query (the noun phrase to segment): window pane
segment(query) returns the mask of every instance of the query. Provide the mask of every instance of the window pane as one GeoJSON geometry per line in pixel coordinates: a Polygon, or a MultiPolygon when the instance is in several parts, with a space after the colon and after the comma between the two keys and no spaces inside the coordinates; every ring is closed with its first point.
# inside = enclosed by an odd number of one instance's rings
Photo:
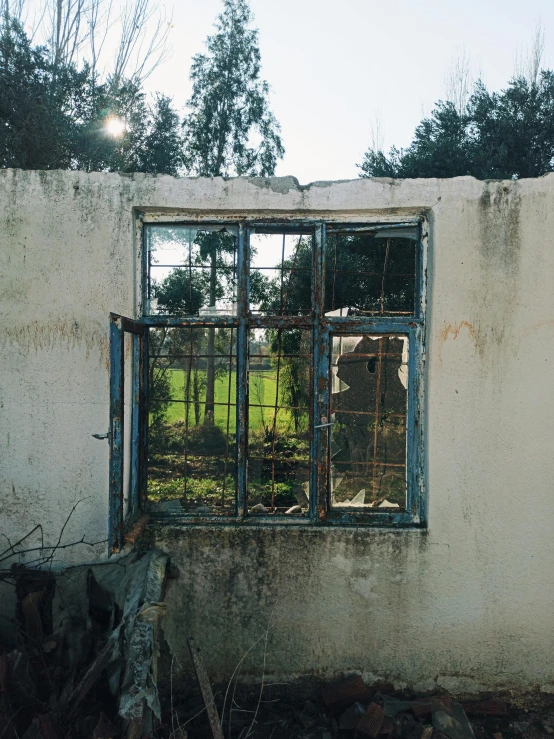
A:
{"type": "Polygon", "coordinates": [[[311,234],[294,235],[273,233],[269,234],[255,233],[250,235],[250,303],[252,313],[271,315],[304,315],[311,313],[312,238],[311,234]]]}
{"type": "Polygon", "coordinates": [[[236,467],[236,329],[186,327],[173,328],[159,327],[149,331],[149,381],[150,401],[148,449],[149,453],[148,495],[154,506],[167,510],[177,513],[235,515],[236,467]]]}
{"type": "Polygon", "coordinates": [[[262,514],[308,516],[310,444],[312,430],[311,415],[311,338],[308,329],[282,329],[278,330],[252,329],[249,333],[248,397],[248,515],[262,514]]]}
{"type": "Polygon", "coordinates": [[[148,304],[146,314],[183,315],[234,315],[236,311],[236,268],[237,242],[236,227],[223,227],[148,226],[147,237],[149,265],[148,304]]]}
{"type": "Polygon", "coordinates": [[[385,511],[394,508],[404,509],[406,505],[406,430],[408,338],[404,336],[348,335],[334,335],[332,343],[331,448],[330,480],[332,508],[362,509],[375,508],[385,511]]]}
{"type": "Polygon", "coordinates": [[[341,309],[352,315],[411,315],[414,311],[415,287],[415,260],[417,240],[417,229],[405,229],[400,237],[394,230],[351,233],[329,233],[327,239],[325,309],[327,313],[341,309]]]}

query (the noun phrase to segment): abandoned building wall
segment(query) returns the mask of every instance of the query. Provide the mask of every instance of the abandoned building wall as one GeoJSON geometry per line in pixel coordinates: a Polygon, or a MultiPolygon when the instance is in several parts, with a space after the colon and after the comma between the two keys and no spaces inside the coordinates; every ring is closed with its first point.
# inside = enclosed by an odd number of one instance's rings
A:
{"type": "MultiPolygon", "coordinates": [[[[554,393],[551,386],[554,357],[554,174],[535,180],[480,182],[468,177],[449,180],[358,180],[299,187],[293,178],[221,180],[2,170],[0,174],[1,333],[0,444],[1,530],[14,541],[40,522],[47,542],[55,542],[72,507],[79,501],[61,541],[104,542],[107,534],[108,444],[90,435],[107,432],[109,411],[108,318],[110,311],[137,317],[140,289],[134,209],[161,213],[338,216],[351,220],[426,214],[430,229],[425,395],[425,462],[430,526],[427,531],[292,527],[151,527],[148,536],[169,553],[182,575],[170,584],[166,633],[178,662],[186,672],[185,636],[195,636],[213,679],[225,680],[268,626],[266,673],[273,682],[303,675],[329,677],[354,668],[404,684],[459,690],[500,687],[553,689],[554,601],[553,494],[554,393]]],[[[260,679],[265,638],[261,638],[240,666],[246,679],[260,679]]],[[[61,550],[57,557],[69,562],[106,556],[106,545],[61,550]]]]}

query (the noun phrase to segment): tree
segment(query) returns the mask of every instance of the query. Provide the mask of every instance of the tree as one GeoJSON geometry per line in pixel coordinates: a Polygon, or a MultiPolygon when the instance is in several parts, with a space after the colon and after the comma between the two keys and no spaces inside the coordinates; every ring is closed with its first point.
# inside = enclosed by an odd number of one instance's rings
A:
{"type": "Polygon", "coordinates": [[[279,133],[280,127],[270,109],[268,100],[269,90],[268,84],[260,79],[260,53],[257,43],[258,31],[247,27],[253,17],[245,0],[223,0],[223,10],[216,22],[216,33],[206,40],[207,53],[194,56],[190,76],[193,86],[192,94],[188,104],[190,111],[184,122],[186,150],[186,164],[189,171],[201,176],[255,175],[273,176],[277,160],[283,156],[284,150],[279,133]]]}
{"type": "Polygon", "coordinates": [[[424,118],[416,129],[413,141],[407,149],[399,150],[393,147],[386,156],[382,151],[369,148],[360,167],[360,177],[451,177],[469,174],[481,179],[501,179],[539,176],[553,169],[554,161],[554,72],[543,69],[535,80],[519,77],[512,79],[507,88],[499,93],[489,92],[480,80],[476,83],[465,109],[460,111],[454,103],[439,101],[430,117],[424,118]]]}
{"type": "Polygon", "coordinates": [[[180,118],[172,106],[170,97],[157,93],[154,104],[150,110],[150,122],[149,129],[144,139],[144,144],[139,154],[138,170],[158,174],[162,173],[177,176],[182,168],[183,162],[183,144],[180,132],[180,118]]]}
{"type": "Polygon", "coordinates": [[[69,169],[121,171],[139,171],[177,175],[182,166],[182,141],[179,118],[167,97],[158,95],[152,105],[147,105],[140,85],[134,80],[122,80],[118,86],[111,81],[100,82],[86,62],[78,69],[75,64],[62,59],[52,60],[47,48],[32,45],[19,22],[6,11],[0,20],[0,129],[3,133],[0,143],[0,166],[30,169],[69,169]],[[124,121],[124,128],[118,136],[111,136],[105,125],[111,117],[124,121]]]}
{"type": "Polygon", "coordinates": [[[70,65],[59,72],[56,85],[51,84],[51,65],[44,48],[33,48],[19,22],[5,14],[0,25],[0,128],[3,134],[0,140],[0,166],[7,167],[46,169],[58,167],[70,168],[72,154],[72,142],[76,135],[76,122],[72,114],[82,103],[83,88],[86,84],[86,71],[80,72],[70,65]]]}
{"type": "MultiPolygon", "coordinates": [[[[184,121],[185,167],[190,173],[202,176],[254,175],[273,176],[277,160],[285,154],[279,132],[280,128],[269,106],[269,85],[260,78],[260,53],[258,45],[258,31],[249,27],[252,15],[246,0],[223,0],[223,10],[216,20],[216,33],[206,40],[207,53],[194,56],[191,70],[192,94],[188,102],[189,112],[184,121]]],[[[215,308],[218,285],[217,263],[221,256],[222,242],[215,234],[207,234],[204,245],[210,252],[210,272],[209,306],[215,308]]],[[[214,361],[215,329],[209,329],[205,424],[213,424],[214,383],[215,379],[214,361]]]]}

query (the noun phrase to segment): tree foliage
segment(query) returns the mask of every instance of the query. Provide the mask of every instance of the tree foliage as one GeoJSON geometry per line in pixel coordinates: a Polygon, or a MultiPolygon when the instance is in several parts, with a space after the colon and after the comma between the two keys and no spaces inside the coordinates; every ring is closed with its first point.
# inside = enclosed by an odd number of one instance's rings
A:
{"type": "Polygon", "coordinates": [[[216,22],[216,33],[206,40],[207,53],[194,56],[190,75],[193,86],[192,94],[188,104],[190,112],[184,122],[187,170],[200,176],[251,175],[269,176],[274,173],[277,160],[285,154],[279,133],[280,127],[269,107],[269,88],[267,82],[260,79],[260,51],[257,43],[258,31],[249,27],[252,15],[246,0],[223,0],[223,10],[216,22]]]}
{"type": "Polygon", "coordinates": [[[490,93],[482,82],[477,82],[465,109],[460,111],[452,102],[439,101],[430,117],[423,119],[416,129],[412,143],[406,150],[392,148],[386,156],[381,150],[368,149],[359,168],[361,177],[389,177],[400,178],[474,176],[480,179],[503,179],[539,176],[554,169],[554,71],[544,70],[533,80],[522,76],[513,79],[504,91],[490,93]]]}
{"type": "Polygon", "coordinates": [[[0,166],[28,169],[78,169],[88,171],[132,171],[177,174],[183,162],[180,122],[169,98],[158,95],[152,104],[147,104],[143,91],[136,81],[122,79],[117,85],[111,80],[101,82],[86,62],[79,69],[74,63],[58,58],[52,59],[46,47],[33,46],[19,22],[6,13],[0,20],[0,129],[4,133],[0,139],[0,166]],[[120,136],[111,136],[105,125],[112,118],[124,120],[125,128],[120,136]]]}

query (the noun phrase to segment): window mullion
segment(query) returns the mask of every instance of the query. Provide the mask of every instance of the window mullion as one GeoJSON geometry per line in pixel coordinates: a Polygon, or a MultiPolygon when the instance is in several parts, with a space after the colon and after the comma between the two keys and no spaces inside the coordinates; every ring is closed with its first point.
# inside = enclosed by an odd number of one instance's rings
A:
{"type": "Polygon", "coordinates": [[[408,372],[407,435],[407,509],[416,524],[423,525],[426,518],[423,499],[422,452],[423,426],[421,420],[421,408],[422,402],[421,393],[422,383],[423,359],[422,327],[418,326],[409,334],[408,372]]]}
{"type": "Polygon", "coordinates": [[[249,241],[250,229],[245,227],[244,223],[240,223],[239,228],[237,254],[237,311],[239,322],[237,333],[237,364],[236,377],[237,385],[236,390],[237,404],[236,437],[237,459],[237,516],[242,519],[246,517],[247,473],[247,392],[248,334],[247,320],[249,305],[248,267],[249,263],[249,241]]]}
{"type": "Polygon", "coordinates": [[[320,223],[315,225],[313,274],[312,284],[313,338],[313,428],[311,461],[310,512],[311,521],[324,521],[327,512],[328,444],[329,426],[323,425],[329,422],[327,416],[329,401],[329,379],[328,375],[329,351],[329,333],[324,323],[325,291],[325,225],[320,223]]]}

